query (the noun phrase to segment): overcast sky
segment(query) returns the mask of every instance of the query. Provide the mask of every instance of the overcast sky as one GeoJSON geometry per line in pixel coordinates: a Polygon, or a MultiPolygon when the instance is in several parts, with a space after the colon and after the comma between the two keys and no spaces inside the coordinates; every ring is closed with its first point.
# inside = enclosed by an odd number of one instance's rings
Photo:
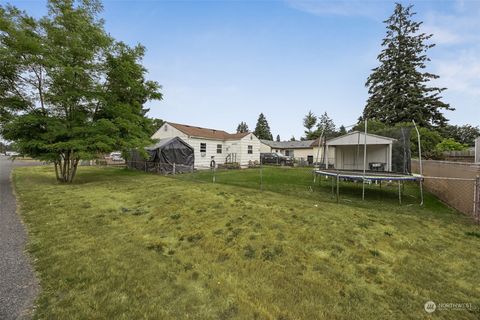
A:
{"type": "MultiPolygon", "coordinates": [[[[394,3],[389,1],[289,1],[105,1],[103,16],[106,21],[106,29],[117,39],[131,44],[142,43],[147,49],[144,64],[149,71],[149,78],[163,85],[164,100],[150,103],[150,116],[181,123],[220,129],[233,132],[240,121],[246,121],[252,131],[260,111],[266,115],[274,136],[280,134],[283,139],[288,139],[293,135],[298,138],[303,134],[302,119],[309,109],[318,115],[326,111],[338,125],[353,125],[362,112],[368,94],[364,84],[372,68],[377,66],[376,57],[380,51],[380,44],[385,32],[383,21],[393,12],[394,3]]],[[[480,1],[422,1],[413,3],[418,19],[424,21],[423,31],[434,33],[432,41],[437,44],[430,52],[431,62],[427,69],[441,76],[436,85],[449,88],[444,94],[444,101],[451,104],[457,110],[446,114],[453,124],[465,124],[480,125],[480,1]]],[[[45,1],[8,1],[36,16],[46,14],[45,1]]]]}

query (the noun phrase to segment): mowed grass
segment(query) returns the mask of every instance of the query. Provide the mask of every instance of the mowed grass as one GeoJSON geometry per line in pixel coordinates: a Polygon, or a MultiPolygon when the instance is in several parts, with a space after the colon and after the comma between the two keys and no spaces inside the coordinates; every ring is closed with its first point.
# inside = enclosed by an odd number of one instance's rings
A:
{"type": "Polygon", "coordinates": [[[28,251],[32,254],[42,287],[35,315],[38,319],[425,319],[479,319],[480,310],[438,310],[429,316],[424,310],[425,301],[432,300],[438,303],[468,303],[480,308],[480,230],[468,219],[427,196],[427,206],[421,208],[416,203],[414,187],[406,187],[406,204],[399,206],[394,192],[386,186],[381,191],[370,185],[369,200],[362,202],[356,186],[336,204],[330,194],[330,185],[324,182],[311,188],[311,175],[306,170],[271,168],[264,170],[265,186],[273,190],[260,192],[255,186],[258,170],[226,171],[223,181],[244,186],[200,182],[198,173],[176,179],[120,169],[80,168],[76,182],[72,185],[57,185],[50,167],[25,167],[15,169],[14,180],[21,205],[21,213],[29,231],[28,251]]]}

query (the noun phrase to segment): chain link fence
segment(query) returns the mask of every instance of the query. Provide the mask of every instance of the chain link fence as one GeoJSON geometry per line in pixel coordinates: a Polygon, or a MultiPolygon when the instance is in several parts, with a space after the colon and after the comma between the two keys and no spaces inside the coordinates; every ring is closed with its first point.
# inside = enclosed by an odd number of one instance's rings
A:
{"type": "MultiPolygon", "coordinates": [[[[470,215],[478,222],[480,222],[480,165],[469,163],[429,160],[422,160],[423,174],[425,189],[433,194],[450,206],[466,214],[470,215]]],[[[419,160],[412,160],[412,172],[419,173],[419,160]]]]}

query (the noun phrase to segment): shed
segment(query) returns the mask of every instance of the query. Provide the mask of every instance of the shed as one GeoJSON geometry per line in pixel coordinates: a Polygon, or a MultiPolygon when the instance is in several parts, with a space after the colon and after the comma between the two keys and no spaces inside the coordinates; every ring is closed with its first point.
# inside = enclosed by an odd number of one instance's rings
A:
{"type": "Polygon", "coordinates": [[[194,162],[194,149],[187,143],[179,137],[160,139],[156,144],[145,148],[147,155],[146,159],[136,150],[132,151],[130,159],[127,162],[128,167],[144,171],[152,172],[169,173],[190,172],[193,170],[194,162]]]}
{"type": "Polygon", "coordinates": [[[329,148],[335,148],[333,168],[344,170],[364,170],[364,144],[366,144],[366,170],[388,171],[392,171],[392,148],[393,142],[397,139],[376,135],[355,131],[344,135],[328,140],[326,144],[327,153],[329,148]]]}

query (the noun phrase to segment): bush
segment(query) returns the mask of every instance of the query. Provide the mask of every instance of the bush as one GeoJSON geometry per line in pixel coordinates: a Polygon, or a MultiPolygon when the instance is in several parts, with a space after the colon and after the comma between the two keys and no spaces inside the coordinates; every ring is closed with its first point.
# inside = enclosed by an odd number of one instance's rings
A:
{"type": "Polygon", "coordinates": [[[452,138],[446,138],[441,141],[441,142],[437,144],[435,148],[437,152],[454,151],[460,151],[465,150],[468,146],[456,141],[452,138]]]}
{"type": "MultiPolygon", "coordinates": [[[[418,128],[420,134],[421,146],[422,158],[429,159],[438,159],[439,155],[435,147],[442,141],[442,137],[437,131],[422,127],[418,128]]],[[[411,152],[413,157],[418,157],[418,140],[416,131],[412,128],[411,137],[411,152]]]]}

